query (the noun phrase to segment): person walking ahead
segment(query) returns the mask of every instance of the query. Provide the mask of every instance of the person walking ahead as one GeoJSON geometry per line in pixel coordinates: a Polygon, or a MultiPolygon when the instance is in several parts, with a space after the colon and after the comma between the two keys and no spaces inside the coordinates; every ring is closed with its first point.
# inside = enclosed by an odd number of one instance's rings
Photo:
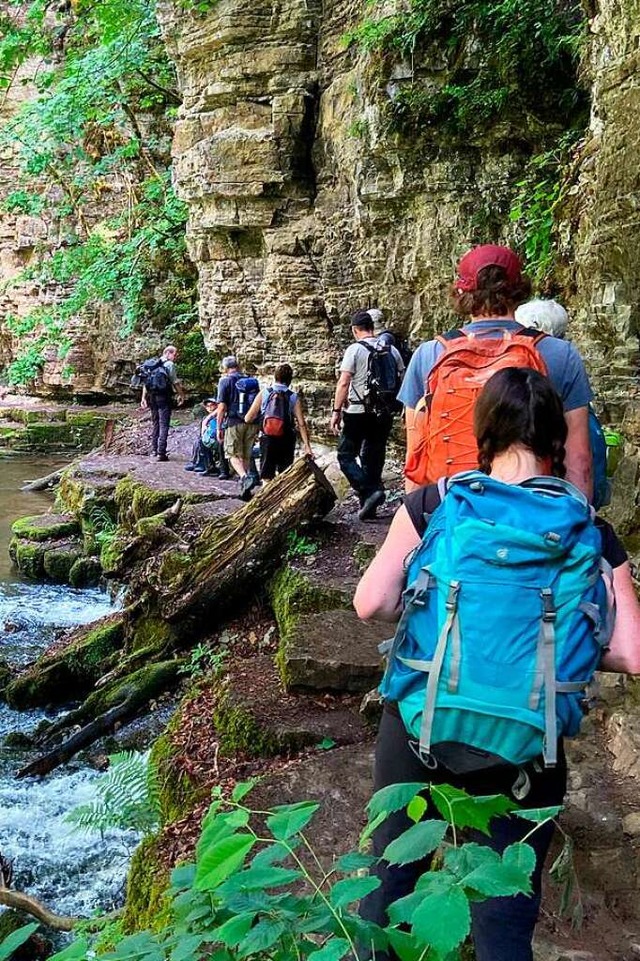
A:
{"type": "Polygon", "coordinates": [[[245,423],[245,417],[258,392],[258,385],[254,378],[247,378],[239,369],[238,362],[234,355],[223,358],[222,367],[224,374],[218,385],[217,434],[219,443],[223,443],[224,454],[240,479],[240,495],[243,500],[250,500],[256,480],[250,472],[252,449],[258,430],[257,425],[245,423]],[[250,390],[244,389],[249,385],[250,390]]]}
{"type": "Polygon", "coordinates": [[[141,407],[150,411],[152,420],[152,430],[151,439],[152,455],[157,457],[159,461],[168,462],[167,449],[167,442],[173,398],[177,393],[179,407],[184,403],[185,395],[184,389],[179,379],[176,364],[178,352],[176,346],[168,345],[164,350],[157,366],[157,370],[152,372],[148,382],[143,387],[141,407]]]}
{"type": "Polygon", "coordinates": [[[374,323],[368,311],[360,310],[353,315],[351,323],[352,332],[355,342],[347,348],[340,366],[340,374],[335,393],[330,427],[334,434],[340,434],[338,445],[338,460],[341,470],[358,496],[360,504],[359,518],[366,521],[375,517],[377,508],[385,501],[385,495],[381,478],[385,460],[386,447],[395,411],[393,405],[385,402],[381,396],[372,397],[372,359],[377,346],[381,346],[380,355],[390,367],[398,387],[404,371],[404,364],[401,355],[394,346],[379,345],[373,335],[374,323]]]}
{"type": "Polygon", "coordinates": [[[245,417],[247,423],[253,423],[260,417],[262,429],[260,441],[261,480],[270,480],[290,466],[294,461],[296,440],[296,426],[301,438],[305,455],[313,457],[308,430],[298,393],[289,389],[294,375],[290,365],[285,363],[278,366],[274,374],[274,384],[259,393],[245,417]]]}

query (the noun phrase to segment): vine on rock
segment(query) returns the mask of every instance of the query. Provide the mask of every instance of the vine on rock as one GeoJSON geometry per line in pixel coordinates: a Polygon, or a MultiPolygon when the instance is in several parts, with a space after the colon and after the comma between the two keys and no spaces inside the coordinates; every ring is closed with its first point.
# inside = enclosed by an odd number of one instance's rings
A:
{"type": "Polygon", "coordinates": [[[184,333],[194,326],[195,314],[195,271],[185,252],[186,207],[173,193],[170,177],[171,125],[179,100],[173,67],[166,56],[151,0],[73,0],[53,8],[43,0],[13,3],[0,16],[0,88],[4,87],[4,99],[26,71],[37,91],[0,130],[0,145],[19,160],[19,181],[5,199],[4,209],[45,221],[47,238],[36,241],[25,270],[11,283],[33,281],[40,292],[40,305],[26,316],[5,318],[6,327],[26,345],[22,355],[10,367],[7,378],[14,383],[32,379],[43,360],[43,350],[53,345],[63,358],[70,346],[69,327],[76,318],[96,315],[104,307],[117,319],[120,336],[145,328],[162,329],[171,323],[184,333]]]}

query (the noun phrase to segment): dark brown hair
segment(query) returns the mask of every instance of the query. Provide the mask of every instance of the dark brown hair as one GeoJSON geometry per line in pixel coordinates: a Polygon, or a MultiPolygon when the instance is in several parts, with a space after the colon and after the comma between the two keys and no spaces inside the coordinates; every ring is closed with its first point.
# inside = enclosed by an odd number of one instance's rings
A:
{"type": "Polygon", "coordinates": [[[289,387],[293,378],[293,372],[292,368],[289,364],[285,363],[280,365],[275,369],[274,378],[276,382],[283,384],[289,387]]]}
{"type": "Polygon", "coordinates": [[[454,283],[450,290],[450,301],[455,312],[463,317],[484,315],[498,317],[512,313],[517,307],[531,297],[531,282],[526,276],[522,276],[519,282],[514,283],[508,280],[505,269],[500,266],[492,265],[481,269],[478,273],[476,290],[467,292],[459,291],[454,283]]]}
{"type": "Polygon", "coordinates": [[[508,449],[512,444],[519,444],[531,450],[537,458],[549,461],[553,476],[565,477],[565,445],[567,430],[561,398],[548,379],[533,369],[512,367],[498,371],[487,382],[479,396],[474,409],[474,432],[478,445],[479,468],[489,474],[494,457],[508,449]]]}

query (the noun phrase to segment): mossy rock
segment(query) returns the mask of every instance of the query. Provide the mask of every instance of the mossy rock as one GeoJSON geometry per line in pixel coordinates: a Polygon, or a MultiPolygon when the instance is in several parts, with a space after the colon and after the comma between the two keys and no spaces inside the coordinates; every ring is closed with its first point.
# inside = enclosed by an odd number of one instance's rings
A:
{"type": "Polygon", "coordinates": [[[12,534],[19,538],[34,541],[56,540],[74,536],[80,533],[80,525],[76,518],[68,514],[61,514],[50,513],[39,515],[32,515],[19,518],[12,525],[12,534]]]}
{"type": "Polygon", "coordinates": [[[179,724],[183,707],[169,724],[164,734],[154,742],[151,754],[151,762],[157,771],[160,788],[159,795],[161,815],[164,824],[169,824],[186,816],[208,794],[208,788],[199,785],[182,769],[176,764],[176,749],[172,742],[172,735],[179,724]]]}
{"type": "Polygon", "coordinates": [[[223,753],[230,754],[241,752],[253,757],[295,753],[305,748],[329,741],[334,744],[354,743],[365,739],[368,734],[366,725],[358,710],[359,698],[328,699],[321,704],[313,699],[288,694],[283,688],[281,679],[271,657],[266,654],[240,661],[234,661],[225,677],[216,681],[213,719],[223,753]]]}
{"type": "Polygon", "coordinates": [[[96,682],[112,665],[114,655],[121,649],[124,638],[124,615],[119,613],[74,632],[74,637],[68,646],[52,655],[42,657],[7,685],[5,696],[8,704],[17,709],[63,703],[78,699],[92,689],[96,682]]]}
{"type": "Polygon", "coordinates": [[[14,539],[10,545],[10,555],[19,571],[26,577],[33,579],[38,579],[44,576],[44,557],[46,546],[41,542],[35,542],[19,539],[14,539]]]}
{"type": "Polygon", "coordinates": [[[107,575],[116,575],[121,568],[125,552],[131,543],[131,536],[127,536],[124,532],[118,532],[112,537],[105,540],[101,548],[99,561],[103,571],[107,575]]]}
{"type": "Polygon", "coordinates": [[[76,448],[76,439],[73,427],[64,421],[56,421],[52,422],[37,422],[26,425],[26,439],[30,449],[38,451],[67,450],[76,448]]]}
{"type": "Polygon", "coordinates": [[[162,835],[144,839],[135,850],[129,868],[127,880],[127,891],[122,923],[124,934],[130,934],[142,930],[158,930],[164,927],[171,917],[171,902],[169,892],[169,869],[161,862],[162,835]]]}
{"type": "Polygon", "coordinates": [[[143,617],[137,624],[131,641],[129,645],[130,649],[138,654],[142,652],[157,653],[166,649],[173,642],[174,633],[170,625],[159,617],[143,617]]]}
{"type": "Polygon", "coordinates": [[[149,664],[132,673],[117,679],[90,694],[83,704],[83,713],[89,719],[97,716],[120,704],[128,697],[132,698],[131,710],[134,711],[139,707],[145,706],[170,687],[175,684],[184,661],[176,659],[149,664]]]}
{"type": "Polygon", "coordinates": [[[70,586],[78,588],[95,587],[99,582],[102,572],[102,568],[100,562],[97,558],[93,557],[80,556],[73,564],[70,569],[68,579],[70,586]]]}
{"type": "Polygon", "coordinates": [[[51,547],[45,551],[43,561],[44,573],[52,580],[57,583],[69,583],[71,570],[73,566],[83,555],[82,547],[76,540],[51,547]]]}
{"type": "Polygon", "coordinates": [[[180,491],[172,490],[159,490],[151,488],[131,478],[122,478],[115,487],[115,499],[120,523],[133,525],[142,519],[158,514],[174,504],[182,495],[180,491]]]}
{"type": "Polygon", "coordinates": [[[8,685],[12,679],[15,673],[6,660],[0,658],[0,697],[4,697],[5,692],[8,685]]]}
{"type": "Polygon", "coordinates": [[[98,433],[103,431],[104,425],[109,418],[105,413],[98,413],[92,410],[83,410],[81,411],[67,411],[65,418],[67,423],[77,427],[94,427],[98,433]]]}
{"type": "Polygon", "coordinates": [[[339,580],[332,582],[320,573],[302,570],[287,564],[275,574],[268,586],[269,596],[281,637],[286,637],[292,630],[297,620],[302,614],[315,613],[341,608],[347,609],[351,607],[355,585],[339,580]]]}

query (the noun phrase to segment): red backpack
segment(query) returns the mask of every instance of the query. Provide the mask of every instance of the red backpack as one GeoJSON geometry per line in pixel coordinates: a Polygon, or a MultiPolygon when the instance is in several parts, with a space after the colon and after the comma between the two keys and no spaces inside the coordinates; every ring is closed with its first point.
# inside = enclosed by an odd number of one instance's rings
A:
{"type": "Polygon", "coordinates": [[[530,367],[546,376],[548,370],[536,346],[546,334],[526,327],[516,331],[497,328],[501,336],[495,336],[495,330],[483,331],[481,336],[456,329],[437,339],[444,348],[428,375],[425,385],[425,394],[408,421],[408,445],[405,476],[418,485],[428,484],[462,471],[476,469],[478,465],[478,452],[473,430],[473,411],[477,397],[487,380],[497,371],[509,367],[530,367]]]}
{"type": "Polygon", "coordinates": [[[292,422],[290,398],[293,392],[289,390],[282,391],[271,388],[267,400],[262,421],[262,431],[266,436],[281,437],[292,430],[292,422]]]}

